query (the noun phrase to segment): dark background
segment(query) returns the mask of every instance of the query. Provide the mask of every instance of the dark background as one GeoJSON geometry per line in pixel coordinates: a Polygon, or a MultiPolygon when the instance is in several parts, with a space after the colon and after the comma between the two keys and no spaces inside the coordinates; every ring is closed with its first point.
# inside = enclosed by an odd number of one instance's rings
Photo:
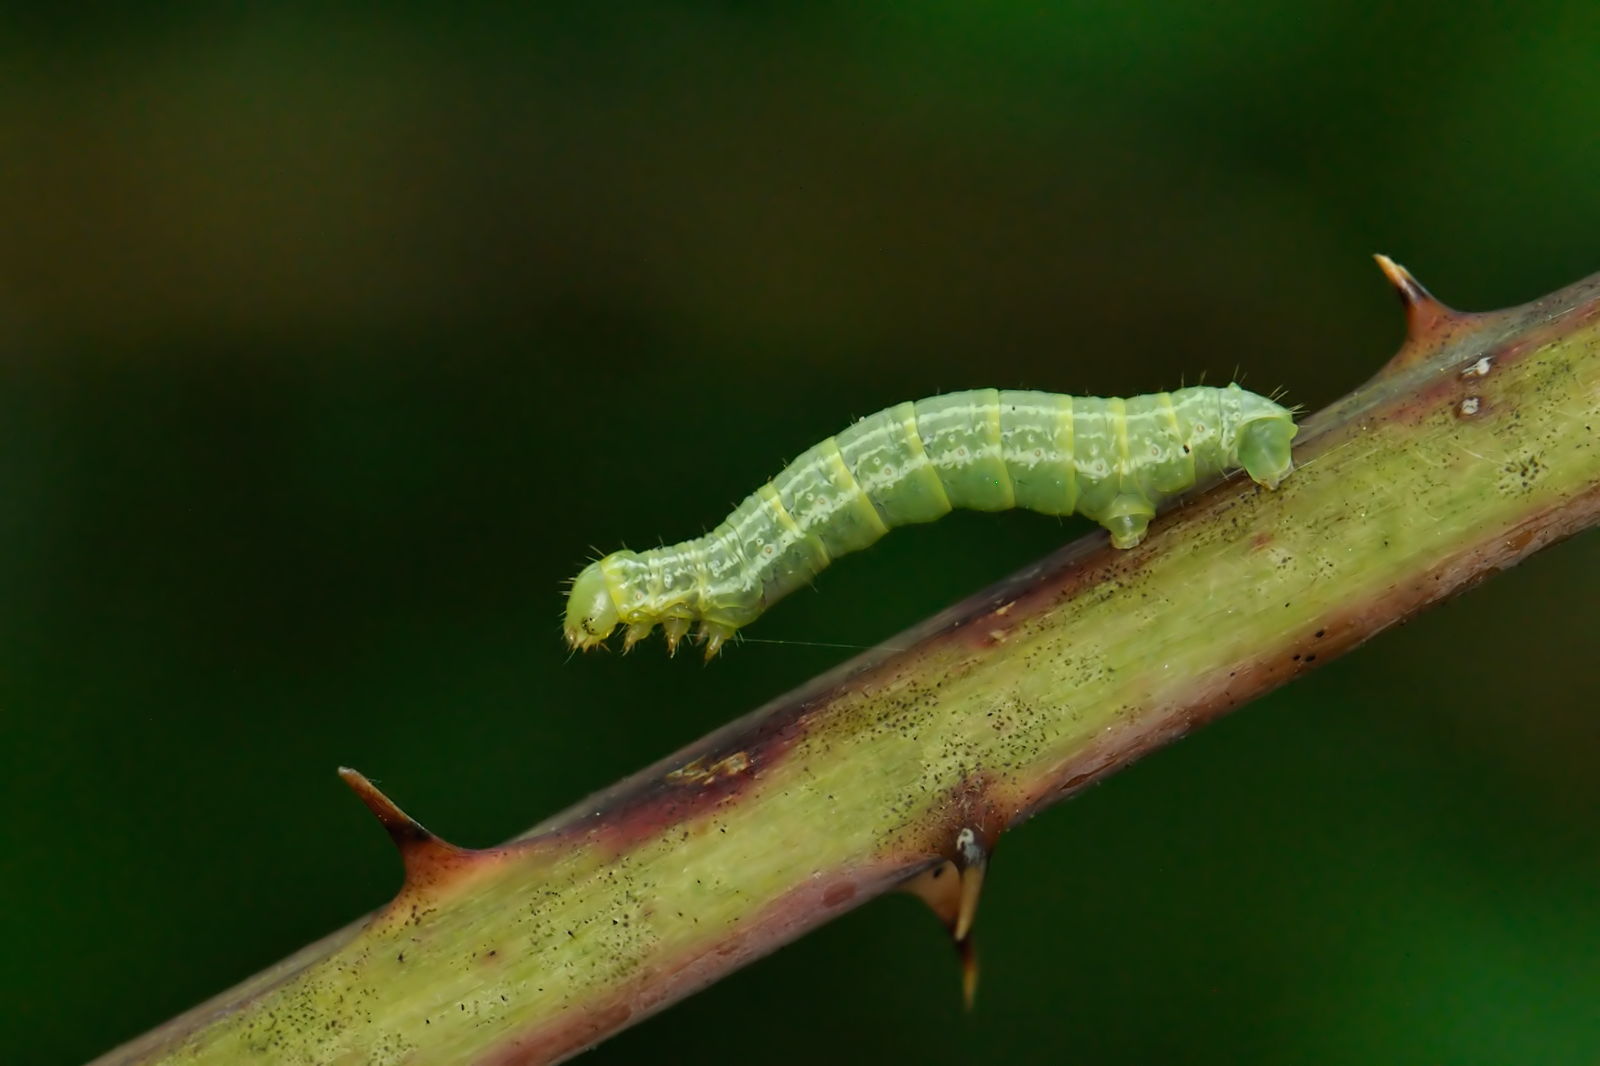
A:
{"type": "MultiPolygon", "coordinates": [[[[73,1064],[140,1032],[385,900],[399,877],[389,845],[332,771],[358,766],[447,838],[493,844],[838,661],[920,618],[1089,528],[1027,514],[967,515],[897,533],[764,617],[747,642],[710,668],[651,646],[569,661],[558,639],[561,587],[590,551],[695,536],[789,457],[859,414],[941,390],[987,385],[1118,395],[1231,376],[1318,407],[1372,373],[1400,340],[1401,317],[1368,254],[1393,253],[1448,301],[1476,310],[1524,301],[1600,268],[1600,8],[1592,4],[1100,3],[677,4],[654,0],[572,15],[549,5],[396,5],[337,15],[315,5],[112,5],[8,10],[0,37],[0,937],[0,1044],[8,1061],[73,1064]]],[[[986,972],[977,1013],[961,1015],[955,963],[935,921],[905,897],[876,902],[602,1047],[587,1062],[1574,1063],[1600,1060],[1600,688],[1591,638],[1600,546],[1592,535],[1559,547],[1027,825],[999,853],[979,926],[986,972]]]]}

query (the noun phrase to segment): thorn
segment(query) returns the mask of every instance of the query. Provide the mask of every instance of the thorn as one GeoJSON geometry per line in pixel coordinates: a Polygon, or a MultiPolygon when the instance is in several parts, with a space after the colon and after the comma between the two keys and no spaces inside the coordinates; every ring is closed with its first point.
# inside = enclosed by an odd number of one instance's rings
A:
{"type": "Polygon", "coordinates": [[[1430,301],[1434,298],[1414,277],[1409,270],[1386,255],[1377,252],[1374,258],[1382,272],[1396,289],[1403,304],[1408,305],[1430,301]]]}
{"type": "Polygon", "coordinates": [[[1459,313],[1440,302],[1404,267],[1385,255],[1377,253],[1374,257],[1380,269],[1395,289],[1406,311],[1408,342],[1413,341],[1432,331],[1445,321],[1460,317],[1459,313]]]}
{"type": "Polygon", "coordinates": [[[438,839],[428,830],[409,816],[375,786],[366,776],[355,770],[347,767],[340,767],[337,772],[341,778],[378,819],[395,844],[402,852],[438,839]]]}
{"type": "Polygon", "coordinates": [[[419,887],[435,881],[473,854],[470,850],[457,847],[436,836],[402,810],[361,773],[348,767],[339,767],[338,775],[377,818],[400,852],[405,872],[406,888],[419,887]]]}
{"type": "Polygon", "coordinates": [[[906,882],[903,889],[923,900],[951,933],[953,943],[961,959],[963,1000],[968,1010],[972,1009],[977,991],[979,968],[972,931],[986,871],[989,851],[973,828],[963,827],[955,838],[954,856],[917,875],[906,882]]]}
{"type": "Polygon", "coordinates": [[[987,863],[988,852],[978,841],[976,832],[970,828],[963,828],[956,837],[957,857],[954,863],[960,873],[960,887],[958,909],[953,934],[958,943],[966,941],[969,937],[976,913],[987,863]]]}

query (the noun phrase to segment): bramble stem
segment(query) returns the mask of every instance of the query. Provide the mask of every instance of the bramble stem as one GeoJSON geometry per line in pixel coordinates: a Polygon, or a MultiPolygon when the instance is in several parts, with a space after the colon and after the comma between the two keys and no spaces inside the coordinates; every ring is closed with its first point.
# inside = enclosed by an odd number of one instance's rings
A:
{"type": "MultiPolygon", "coordinates": [[[[105,1063],[555,1062],[656,1011],[855,905],[930,869],[978,870],[999,832],[1171,739],[1313,668],[1452,593],[1594,523],[1600,502],[1600,276],[1521,308],[1480,316],[1450,312],[1385,259],[1411,316],[1412,337],[1380,375],[1305,424],[1294,474],[1270,494],[1237,477],[1167,513],[1137,549],[1113,552],[1096,533],[895,639],[899,651],[874,651],[776,701],[500,848],[466,852],[438,842],[358,777],[349,778],[403,847],[407,885],[390,906],[100,1060],[105,1063]]],[[[971,898],[925,891],[953,924],[970,923],[971,898]]]]}

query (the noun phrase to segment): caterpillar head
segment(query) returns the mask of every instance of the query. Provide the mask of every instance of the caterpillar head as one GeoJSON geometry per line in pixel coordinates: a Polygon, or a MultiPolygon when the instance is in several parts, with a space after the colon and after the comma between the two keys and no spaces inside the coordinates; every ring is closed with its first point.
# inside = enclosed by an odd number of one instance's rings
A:
{"type": "Polygon", "coordinates": [[[585,650],[603,643],[620,622],[617,606],[601,568],[601,564],[597,561],[584,568],[572,583],[564,624],[564,635],[570,647],[585,650]]]}
{"type": "Polygon", "coordinates": [[[1273,490],[1292,470],[1291,442],[1298,430],[1291,411],[1266,398],[1240,390],[1241,401],[1240,424],[1236,433],[1237,464],[1256,482],[1273,490]]]}

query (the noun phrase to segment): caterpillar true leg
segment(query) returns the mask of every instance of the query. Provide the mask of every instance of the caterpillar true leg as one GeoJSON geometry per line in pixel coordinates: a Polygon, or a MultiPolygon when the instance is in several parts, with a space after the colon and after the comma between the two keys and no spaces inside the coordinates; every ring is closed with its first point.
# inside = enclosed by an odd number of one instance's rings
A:
{"type": "Polygon", "coordinates": [[[934,520],[953,509],[1000,510],[1018,506],[1049,514],[1081,513],[1106,527],[1116,548],[1132,548],[1142,540],[1160,502],[1237,466],[1259,483],[1273,489],[1292,469],[1290,444],[1297,430],[1290,410],[1234,384],[1225,388],[1199,387],[1126,399],[1079,398],[1040,392],[981,390],[943,395],[879,411],[809,450],[742,502],[722,524],[704,537],[644,552],[619,551],[588,565],[573,581],[563,631],[572,648],[591,649],[623,625],[625,650],[661,625],[672,652],[692,628],[711,658],[738,629],[825,568],[834,557],[867,547],[894,526],[934,520]]]}
{"type": "Polygon", "coordinates": [[[684,617],[675,617],[664,620],[662,624],[663,632],[668,645],[669,654],[675,654],[679,643],[690,630],[692,623],[691,619],[684,617]]]}

